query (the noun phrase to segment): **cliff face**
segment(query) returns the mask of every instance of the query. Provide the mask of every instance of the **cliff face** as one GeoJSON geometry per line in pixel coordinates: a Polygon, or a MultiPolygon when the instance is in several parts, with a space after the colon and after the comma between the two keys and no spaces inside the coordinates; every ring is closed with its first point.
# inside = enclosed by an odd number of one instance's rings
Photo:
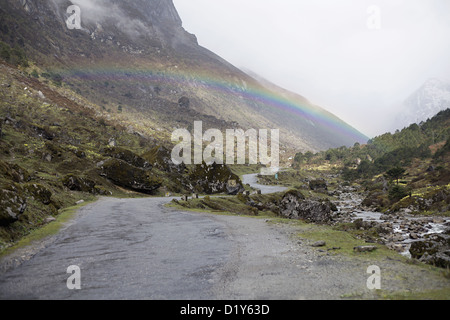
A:
{"type": "Polygon", "coordinates": [[[16,15],[21,15],[23,19],[32,18],[36,27],[46,28],[52,20],[56,28],[56,23],[63,28],[66,21],[72,14],[67,12],[68,6],[75,5],[80,8],[80,23],[83,31],[91,35],[101,31],[113,38],[124,34],[137,45],[145,46],[142,42],[153,44],[157,43],[176,48],[181,45],[193,46],[197,44],[195,36],[189,34],[182,27],[182,21],[171,0],[98,0],[94,1],[86,0],[75,0],[71,1],[63,0],[2,0],[4,11],[16,15]]]}

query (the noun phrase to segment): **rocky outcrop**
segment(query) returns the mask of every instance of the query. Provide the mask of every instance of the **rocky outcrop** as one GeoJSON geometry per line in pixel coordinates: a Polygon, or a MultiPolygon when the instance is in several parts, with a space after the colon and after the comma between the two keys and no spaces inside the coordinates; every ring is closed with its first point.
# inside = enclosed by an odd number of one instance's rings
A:
{"type": "Polygon", "coordinates": [[[33,198],[38,201],[45,205],[49,205],[52,201],[51,196],[52,198],[52,193],[50,190],[43,186],[39,184],[35,183],[29,183],[24,186],[24,188],[27,192],[28,194],[32,195],[33,198]]]}
{"type": "Polygon", "coordinates": [[[159,188],[162,183],[158,178],[153,176],[149,170],[147,170],[133,166],[124,161],[116,159],[110,159],[103,164],[101,168],[101,175],[112,181],[115,184],[121,187],[130,189],[140,193],[151,194],[159,188]]]}
{"type": "Polygon", "coordinates": [[[143,158],[139,156],[131,151],[123,148],[117,147],[110,147],[106,149],[105,148],[104,153],[105,155],[113,158],[121,160],[133,166],[138,167],[144,169],[151,169],[152,167],[150,163],[143,158]]]}
{"type": "Polygon", "coordinates": [[[174,164],[171,157],[171,153],[166,147],[162,146],[157,146],[142,154],[142,158],[146,160],[150,165],[160,170],[171,173],[184,173],[185,169],[185,164],[177,165],[174,164]]]}
{"type": "Polygon", "coordinates": [[[21,187],[12,184],[10,185],[6,185],[0,186],[0,226],[7,226],[12,223],[18,220],[20,216],[24,213],[27,207],[27,202],[26,198],[21,187]]]}
{"type": "Polygon", "coordinates": [[[244,191],[243,185],[239,177],[233,173],[226,165],[219,165],[215,163],[208,167],[205,162],[201,165],[196,165],[194,169],[189,176],[188,180],[190,183],[189,187],[191,190],[200,194],[210,194],[225,193],[229,195],[236,195],[239,193],[244,191]]]}
{"type": "Polygon", "coordinates": [[[434,234],[430,235],[426,235],[426,239],[419,241],[413,242],[411,246],[410,251],[412,257],[421,261],[428,264],[434,265],[438,267],[445,268],[450,268],[450,236],[445,234],[434,234]]]}
{"type": "Polygon", "coordinates": [[[285,193],[280,203],[280,215],[287,218],[304,220],[311,223],[325,224],[331,222],[334,216],[333,212],[337,211],[336,206],[330,201],[328,199],[324,200],[311,200],[307,199],[298,191],[293,190],[285,193]]]}
{"type": "Polygon", "coordinates": [[[30,180],[30,175],[28,171],[16,164],[10,164],[6,162],[0,160],[0,175],[5,178],[13,181],[18,183],[22,182],[26,182],[30,180]]]}
{"type": "Polygon", "coordinates": [[[87,178],[81,177],[76,176],[72,174],[70,174],[65,176],[62,180],[63,185],[72,191],[88,192],[89,193],[95,194],[95,182],[87,178]]]}

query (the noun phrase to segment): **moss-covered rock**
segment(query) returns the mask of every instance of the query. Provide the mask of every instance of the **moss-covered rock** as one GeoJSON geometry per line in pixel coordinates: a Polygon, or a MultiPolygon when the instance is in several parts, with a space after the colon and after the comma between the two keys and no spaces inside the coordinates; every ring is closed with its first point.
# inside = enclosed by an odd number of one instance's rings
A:
{"type": "Polygon", "coordinates": [[[322,179],[317,179],[319,180],[313,180],[309,182],[309,186],[311,190],[316,191],[326,191],[328,188],[327,183],[326,181],[322,179]]]}
{"type": "Polygon", "coordinates": [[[45,187],[39,184],[29,183],[24,186],[24,189],[37,200],[43,204],[47,205],[51,203],[51,200],[52,192],[45,187]]]}
{"type": "Polygon", "coordinates": [[[95,182],[87,178],[81,177],[76,176],[72,174],[70,174],[63,177],[62,180],[63,185],[67,187],[69,190],[74,191],[86,192],[95,194],[95,182]]]}
{"type": "Polygon", "coordinates": [[[410,252],[412,257],[421,261],[428,264],[434,265],[438,267],[445,268],[450,268],[450,237],[447,235],[431,234],[433,235],[427,235],[425,240],[417,241],[411,244],[410,252]]]}
{"type": "Polygon", "coordinates": [[[117,147],[109,147],[104,150],[104,154],[110,157],[121,160],[133,166],[144,169],[151,169],[152,167],[150,163],[143,158],[129,150],[123,148],[117,147]]]}
{"type": "Polygon", "coordinates": [[[337,210],[336,206],[331,201],[327,199],[313,200],[305,199],[302,193],[296,190],[291,190],[285,193],[280,203],[280,209],[279,211],[281,216],[291,219],[298,219],[313,223],[323,224],[331,222],[333,219],[333,211],[337,210]]]}
{"type": "Polygon", "coordinates": [[[27,207],[27,203],[26,196],[23,191],[22,187],[12,184],[10,185],[0,185],[0,226],[7,226],[14,222],[18,220],[20,216],[24,213],[27,207]]]}
{"type": "Polygon", "coordinates": [[[230,195],[236,195],[245,190],[239,177],[230,170],[230,168],[224,165],[219,165],[215,163],[209,166],[204,163],[201,165],[196,165],[194,169],[189,176],[190,188],[195,192],[202,194],[207,194],[226,193],[230,195]]]}
{"type": "Polygon", "coordinates": [[[30,175],[27,170],[23,169],[23,168],[16,164],[10,164],[1,160],[0,161],[0,176],[6,178],[15,182],[26,182],[30,180],[30,175]]]}
{"type": "Polygon", "coordinates": [[[114,159],[110,159],[103,164],[101,168],[101,175],[112,181],[115,184],[121,187],[127,188],[139,192],[147,194],[151,194],[159,188],[160,188],[162,184],[161,180],[153,175],[150,171],[135,167],[122,160],[114,159]]]}
{"type": "Polygon", "coordinates": [[[174,164],[171,158],[171,152],[166,147],[162,146],[157,146],[141,155],[147,161],[154,167],[165,172],[174,173],[184,173],[186,168],[185,164],[177,165],[174,164]]]}

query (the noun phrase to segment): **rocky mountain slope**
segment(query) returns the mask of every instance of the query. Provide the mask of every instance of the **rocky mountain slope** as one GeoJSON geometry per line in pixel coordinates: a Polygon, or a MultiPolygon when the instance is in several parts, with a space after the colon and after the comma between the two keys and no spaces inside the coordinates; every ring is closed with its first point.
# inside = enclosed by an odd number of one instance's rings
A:
{"type": "Polygon", "coordinates": [[[438,79],[429,79],[425,84],[416,91],[407,99],[406,99],[401,107],[401,110],[395,121],[395,126],[397,129],[401,129],[415,123],[420,123],[432,118],[441,111],[450,108],[450,84],[449,84],[438,79]]]}
{"type": "Polygon", "coordinates": [[[305,100],[298,99],[274,87],[269,88],[208,50],[198,45],[196,37],[183,30],[182,22],[171,0],[149,0],[127,1],[106,0],[96,1],[76,0],[72,1],[58,0],[45,1],[41,0],[1,0],[0,21],[0,40],[12,47],[22,48],[30,59],[35,62],[40,74],[59,81],[62,86],[76,92],[99,107],[96,112],[110,119],[116,120],[140,133],[167,141],[174,128],[191,128],[195,119],[204,121],[204,127],[223,129],[230,128],[280,129],[283,147],[290,149],[315,151],[367,141],[365,136],[333,115],[305,100]],[[79,28],[74,28],[74,11],[66,11],[73,4],[80,8],[79,28]]]}

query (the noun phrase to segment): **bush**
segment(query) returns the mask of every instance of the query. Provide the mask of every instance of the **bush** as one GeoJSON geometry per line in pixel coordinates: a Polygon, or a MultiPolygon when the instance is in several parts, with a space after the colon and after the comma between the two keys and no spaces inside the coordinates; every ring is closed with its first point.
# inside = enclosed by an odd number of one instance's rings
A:
{"type": "Polygon", "coordinates": [[[389,191],[389,199],[392,201],[396,202],[402,199],[408,195],[409,194],[406,188],[402,186],[398,185],[394,185],[389,191]]]}

